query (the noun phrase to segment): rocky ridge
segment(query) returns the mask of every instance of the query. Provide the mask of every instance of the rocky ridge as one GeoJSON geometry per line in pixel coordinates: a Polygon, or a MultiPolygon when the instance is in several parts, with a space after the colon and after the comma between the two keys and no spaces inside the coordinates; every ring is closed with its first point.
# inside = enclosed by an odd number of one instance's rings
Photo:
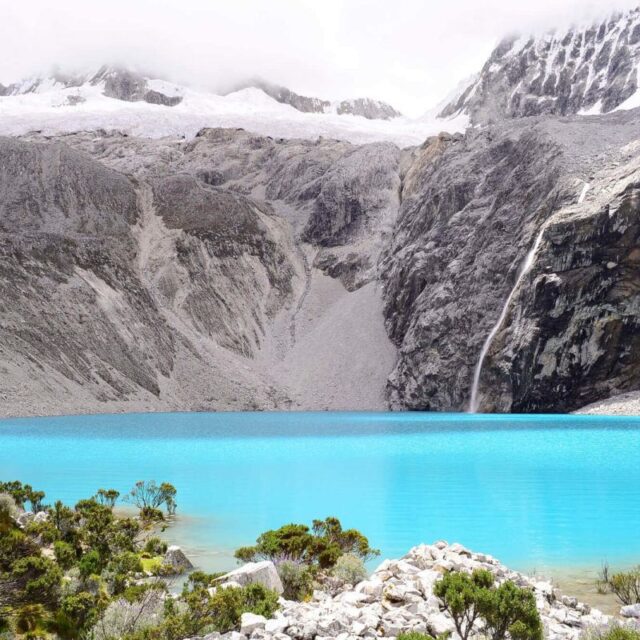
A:
{"type": "Polygon", "coordinates": [[[277,85],[258,79],[254,79],[233,86],[234,90],[243,89],[249,87],[254,87],[263,91],[277,101],[283,104],[287,104],[300,111],[307,113],[325,113],[334,112],[341,116],[347,114],[363,117],[370,120],[387,120],[400,117],[401,113],[387,103],[369,98],[348,99],[336,102],[314,97],[303,96],[285,87],[277,85]]]}
{"type": "Polygon", "coordinates": [[[624,13],[615,14],[597,24],[571,28],[563,32],[552,32],[542,37],[514,36],[504,39],[495,49],[485,64],[478,78],[471,83],[463,93],[443,109],[441,116],[446,117],[459,113],[467,113],[475,123],[484,123],[504,118],[544,115],[569,115],[581,112],[607,113],[621,106],[639,92],[638,75],[640,67],[640,7],[624,13]]]}
{"type": "MultiPolygon", "coordinates": [[[[397,637],[401,633],[415,631],[435,636],[450,632],[452,638],[457,638],[452,618],[442,607],[439,599],[433,595],[434,584],[448,571],[470,572],[477,568],[487,569],[494,575],[497,583],[510,580],[518,586],[531,589],[535,595],[537,607],[544,625],[545,637],[551,640],[576,640],[585,629],[607,626],[613,619],[570,596],[564,595],[550,582],[510,570],[491,556],[470,551],[460,545],[437,542],[432,545],[422,545],[415,547],[399,560],[385,560],[368,579],[354,586],[347,585],[335,596],[323,591],[316,591],[311,602],[292,602],[281,599],[281,608],[271,620],[249,614],[243,615],[241,631],[220,636],[232,640],[261,640],[269,638],[280,640],[312,640],[316,638],[337,638],[344,640],[359,638],[397,637]]],[[[478,622],[471,637],[484,637],[478,622]]],[[[209,634],[206,640],[215,640],[220,634],[209,634]]]]}
{"type": "MultiPolygon", "coordinates": [[[[182,96],[178,95],[170,96],[149,86],[150,80],[142,74],[119,66],[103,65],[98,71],[85,74],[67,74],[57,71],[48,76],[39,76],[6,86],[0,85],[0,96],[5,97],[23,95],[33,93],[41,93],[55,87],[68,89],[77,88],[86,85],[99,88],[104,96],[129,102],[143,101],[152,104],[157,104],[172,107],[182,102],[182,96]]],[[[72,106],[83,102],[84,98],[71,94],[68,104],[72,106]]]]}

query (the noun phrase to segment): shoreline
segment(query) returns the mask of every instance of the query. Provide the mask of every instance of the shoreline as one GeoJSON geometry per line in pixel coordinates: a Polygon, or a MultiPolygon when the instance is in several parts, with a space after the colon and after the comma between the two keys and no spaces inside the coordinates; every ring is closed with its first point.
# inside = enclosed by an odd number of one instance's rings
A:
{"type": "MultiPolygon", "coordinates": [[[[576,597],[579,601],[584,602],[608,615],[618,615],[621,605],[613,594],[602,594],[597,591],[596,582],[601,565],[584,563],[558,566],[547,565],[537,568],[524,568],[518,563],[508,563],[512,569],[532,579],[550,582],[567,596],[576,597]]],[[[233,558],[233,549],[222,546],[218,547],[213,543],[206,547],[200,544],[193,544],[188,538],[189,520],[199,520],[198,515],[179,513],[159,536],[168,543],[178,545],[192,562],[196,568],[208,572],[231,571],[242,565],[233,558]],[[202,558],[218,558],[220,562],[202,562],[202,558]],[[178,536],[174,536],[176,523],[178,526],[178,536]]],[[[371,575],[384,563],[394,561],[394,557],[380,556],[368,568],[371,575]]],[[[614,568],[618,570],[626,570],[638,563],[629,558],[628,563],[616,564],[614,568]]],[[[415,547],[425,543],[417,542],[415,547]]],[[[242,541],[235,546],[242,546],[242,541]]],[[[502,562],[498,556],[497,561],[502,562]]]]}
{"type": "Polygon", "coordinates": [[[22,407],[18,409],[12,408],[10,403],[0,401],[0,420],[39,418],[51,418],[131,415],[153,414],[254,413],[282,413],[286,414],[305,413],[366,413],[389,414],[478,415],[503,416],[562,416],[571,415],[584,416],[588,415],[604,417],[640,417],[640,391],[631,391],[609,397],[586,405],[574,411],[562,413],[530,414],[505,413],[493,414],[472,414],[462,411],[457,412],[399,411],[376,408],[309,410],[297,407],[259,408],[224,408],[220,409],[213,407],[183,407],[172,405],[161,400],[139,400],[107,402],[102,406],[79,405],[69,411],[58,407],[22,407]]]}

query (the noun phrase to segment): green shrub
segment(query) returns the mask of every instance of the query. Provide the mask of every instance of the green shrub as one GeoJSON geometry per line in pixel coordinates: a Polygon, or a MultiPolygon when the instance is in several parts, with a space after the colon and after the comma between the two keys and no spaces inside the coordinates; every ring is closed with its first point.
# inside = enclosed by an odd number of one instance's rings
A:
{"type": "MultiPolygon", "coordinates": [[[[400,633],[397,637],[397,640],[435,640],[432,636],[422,633],[413,631],[415,632],[400,633]]],[[[441,634],[437,640],[445,640],[449,636],[446,634],[441,634]]]]}
{"type": "Polygon", "coordinates": [[[476,621],[480,620],[484,621],[484,633],[492,640],[503,640],[508,636],[514,640],[542,640],[543,630],[533,593],[527,589],[520,588],[511,581],[506,581],[496,588],[493,575],[489,571],[477,568],[472,574],[453,572],[448,573],[434,585],[434,594],[441,599],[444,608],[452,616],[456,630],[463,640],[467,640],[476,621]]]}
{"type": "Polygon", "coordinates": [[[100,575],[102,568],[102,561],[100,555],[97,551],[93,550],[87,553],[80,559],[79,566],[80,574],[82,578],[86,578],[92,575],[100,575]]]}
{"type": "Polygon", "coordinates": [[[510,581],[506,581],[496,588],[492,589],[485,589],[480,591],[480,614],[485,623],[484,630],[492,640],[504,640],[508,635],[514,640],[542,640],[543,630],[536,604],[535,597],[531,590],[521,588],[510,581]]]}
{"type": "Polygon", "coordinates": [[[215,593],[211,596],[208,608],[210,613],[212,629],[224,633],[238,628],[242,614],[248,612],[263,616],[270,619],[278,608],[278,596],[276,592],[270,590],[259,584],[250,584],[241,588],[230,587],[217,589],[215,593]]]}
{"type": "Polygon", "coordinates": [[[358,557],[349,553],[341,556],[337,561],[332,572],[335,577],[348,584],[355,585],[366,579],[368,575],[363,561],[358,557]]]}
{"type": "Polygon", "coordinates": [[[97,604],[95,596],[86,592],[80,592],[80,593],[68,596],[62,599],[58,610],[56,616],[54,625],[57,635],[65,640],[73,640],[80,637],[84,631],[91,627],[96,621],[98,613],[97,604]]]}
{"type": "Polygon", "coordinates": [[[605,565],[602,570],[598,581],[597,582],[598,591],[602,593],[613,593],[623,605],[627,605],[640,603],[640,566],[634,568],[626,572],[619,572],[611,575],[608,565],[605,565]]]}
{"type": "Polygon", "coordinates": [[[277,569],[284,588],[283,597],[289,600],[301,601],[313,593],[313,577],[311,569],[306,565],[289,561],[284,561],[278,565],[277,569]]]}
{"type": "Polygon", "coordinates": [[[12,570],[12,578],[19,587],[23,601],[29,603],[54,604],[58,598],[62,576],[62,571],[54,561],[42,556],[29,556],[15,561],[12,570]]]}
{"type": "Polygon", "coordinates": [[[58,540],[54,544],[54,555],[57,563],[65,571],[71,568],[77,562],[77,555],[73,546],[63,541],[58,540]]]}
{"type": "Polygon", "coordinates": [[[4,532],[14,527],[13,519],[17,513],[17,508],[15,500],[9,493],[0,493],[0,532],[4,532]]]}
{"type": "Polygon", "coordinates": [[[581,640],[640,640],[640,630],[627,627],[623,627],[616,623],[612,624],[614,625],[603,627],[595,627],[585,630],[581,635],[581,640]]]}
{"type": "Polygon", "coordinates": [[[325,569],[332,568],[343,554],[351,554],[365,561],[379,555],[379,551],[370,547],[368,540],[362,533],[354,529],[343,529],[338,518],[330,517],[323,520],[313,520],[312,529],[305,525],[299,524],[287,524],[275,530],[270,530],[261,534],[254,545],[236,550],[235,557],[244,562],[248,562],[266,559],[278,564],[284,561],[302,562],[311,566],[315,565],[325,569]]]}
{"type": "Polygon", "coordinates": [[[475,570],[471,575],[460,572],[451,572],[444,575],[434,586],[433,592],[442,602],[445,610],[452,616],[456,630],[463,640],[467,640],[480,613],[479,604],[479,594],[481,589],[488,589],[493,583],[493,576],[487,570],[475,570]]]}
{"type": "Polygon", "coordinates": [[[152,556],[158,556],[163,555],[166,553],[168,546],[166,542],[157,537],[150,537],[146,542],[144,546],[144,551],[152,556]]]}

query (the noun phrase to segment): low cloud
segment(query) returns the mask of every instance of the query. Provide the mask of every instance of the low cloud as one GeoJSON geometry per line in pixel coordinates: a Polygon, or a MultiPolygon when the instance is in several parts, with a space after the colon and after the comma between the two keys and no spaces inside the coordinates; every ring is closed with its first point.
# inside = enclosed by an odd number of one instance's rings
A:
{"type": "Polygon", "coordinates": [[[207,88],[218,89],[245,78],[259,76],[301,92],[333,99],[366,95],[386,100],[411,115],[419,115],[444,97],[463,78],[478,70],[501,36],[516,31],[542,31],[599,18],[611,12],[633,6],[636,2],[593,0],[539,0],[526,6],[512,0],[449,0],[445,2],[429,0],[237,0],[29,0],[0,0],[0,21],[4,32],[0,44],[0,81],[6,82],[48,71],[56,64],[63,70],[87,70],[108,63],[119,63],[207,88]]]}

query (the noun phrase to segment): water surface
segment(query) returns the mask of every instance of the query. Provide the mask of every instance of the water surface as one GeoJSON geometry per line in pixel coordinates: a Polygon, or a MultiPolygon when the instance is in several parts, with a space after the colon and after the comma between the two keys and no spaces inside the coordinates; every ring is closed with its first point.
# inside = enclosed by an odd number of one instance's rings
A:
{"type": "Polygon", "coordinates": [[[448,414],[302,413],[223,413],[215,414],[136,414],[0,420],[0,479],[20,479],[46,491],[48,500],[73,501],[93,494],[98,487],[113,487],[124,493],[140,478],[172,482],[178,489],[179,522],[169,531],[205,569],[217,570],[233,566],[232,549],[252,542],[261,531],[290,521],[310,523],[313,518],[335,515],[346,525],[361,529],[387,558],[404,554],[412,545],[444,538],[494,555],[515,568],[526,570],[580,566],[598,568],[605,560],[617,566],[640,562],[640,419],[581,416],[493,416],[448,414]]]}

